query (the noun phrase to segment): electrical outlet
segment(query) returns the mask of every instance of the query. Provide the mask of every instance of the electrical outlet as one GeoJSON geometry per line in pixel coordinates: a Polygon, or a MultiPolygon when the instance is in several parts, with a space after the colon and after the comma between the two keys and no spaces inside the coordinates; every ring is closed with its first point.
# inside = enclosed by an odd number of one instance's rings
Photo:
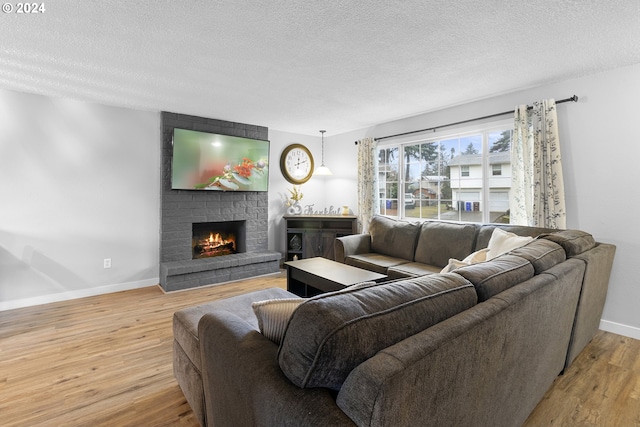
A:
{"type": "Polygon", "coordinates": [[[107,258],[105,259],[104,260],[104,267],[105,269],[110,268],[111,268],[111,258],[107,258]]]}

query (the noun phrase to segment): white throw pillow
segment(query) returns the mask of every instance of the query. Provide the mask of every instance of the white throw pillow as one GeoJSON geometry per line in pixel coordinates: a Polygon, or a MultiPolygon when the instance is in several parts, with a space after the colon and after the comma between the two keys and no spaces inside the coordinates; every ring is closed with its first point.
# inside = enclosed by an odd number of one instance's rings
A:
{"type": "Polygon", "coordinates": [[[486,258],[487,261],[507,252],[525,245],[535,239],[529,236],[519,236],[514,233],[508,232],[496,227],[493,232],[488,245],[489,251],[486,258]]]}
{"type": "Polygon", "coordinates": [[[466,266],[470,264],[456,259],[450,258],[448,264],[439,272],[442,273],[447,273],[452,271],[460,267],[466,266]]]}
{"type": "Polygon", "coordinates": [[[457,268],[462,267],[480,262],[485,262],[489,249],[485,248],[475,252],[469,255],[462,261],[455,259],[450,258],[448,264],[441,271],[441,273],[445,273],[453,271],[457,268]]]}
{"type": "Polygon", "coordinates": [[[265,337],[279,345],[283,337],[289,320],[293,312],[300,304],[306,300],[302,298],[290,298],[288,299],[275,299],[256,302],[251,303],[253,310],[257,318],[260,331],[265,337]]]}
{"type": "Polygon", "coordinates": [[[483,262],[487,260],[487,255],[489,251],[489,248],[485,248],[472,253],[463,260],[463,262],[470,264],[474,264],[479,262],[483,262]]]}

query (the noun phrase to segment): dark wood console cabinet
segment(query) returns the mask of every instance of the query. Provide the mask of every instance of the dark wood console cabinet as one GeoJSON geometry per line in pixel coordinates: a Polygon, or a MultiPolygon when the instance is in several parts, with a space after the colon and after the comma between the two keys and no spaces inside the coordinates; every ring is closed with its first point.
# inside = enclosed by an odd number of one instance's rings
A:
{"type": "Polygon", "coordinates": [[[357,216],[302,215],[295,215],[291,216],[284,216],[286,224],[286,261],[292,261],[296,255],[298,259],[317,257],[323,257],[329,259],[334,260],[334,246],[335,238],[338,237],[357,233],[357,216]]]}

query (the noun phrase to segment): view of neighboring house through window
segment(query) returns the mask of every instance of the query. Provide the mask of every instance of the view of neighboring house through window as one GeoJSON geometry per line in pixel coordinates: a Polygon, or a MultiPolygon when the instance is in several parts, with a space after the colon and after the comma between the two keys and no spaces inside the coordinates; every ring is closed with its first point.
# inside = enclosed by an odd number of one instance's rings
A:
{"type": "Polygon", "coordinates": [[[511,181],[510,149],[513,127],[510,120],[482,127],[474,131],[456,132],[451,130],[409,142],[384,143],[379,145],[379,189],[381,214],[393,217],[415,219],[443,219],[476,222],[508,222],[509,196],[511,181]]]}

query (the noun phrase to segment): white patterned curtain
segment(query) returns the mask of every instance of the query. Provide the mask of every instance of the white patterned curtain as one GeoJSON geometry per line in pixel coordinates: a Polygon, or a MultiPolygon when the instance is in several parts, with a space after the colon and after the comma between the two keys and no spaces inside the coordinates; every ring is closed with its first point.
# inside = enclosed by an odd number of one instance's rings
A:
{"type": "Polygon", "coordinates": [[[358,142],[358,222],[362,233],[367,233],[370,222],[373,216],[380,213],[378,186],[378,165],[377,142],[372,138],[364,138],[358,142]]]}
{"type": "Polygon", "coordinates": [[[511,153],[512,175],[512,183],[510,195],[510,223],[515,224],[560,229],[566,228],[566,210],[561,157],[555,101],[552,99],[535,102],[530,110],[524,105],[518,106],[515,111],[515,121],[513,143],[511,153]]]}

